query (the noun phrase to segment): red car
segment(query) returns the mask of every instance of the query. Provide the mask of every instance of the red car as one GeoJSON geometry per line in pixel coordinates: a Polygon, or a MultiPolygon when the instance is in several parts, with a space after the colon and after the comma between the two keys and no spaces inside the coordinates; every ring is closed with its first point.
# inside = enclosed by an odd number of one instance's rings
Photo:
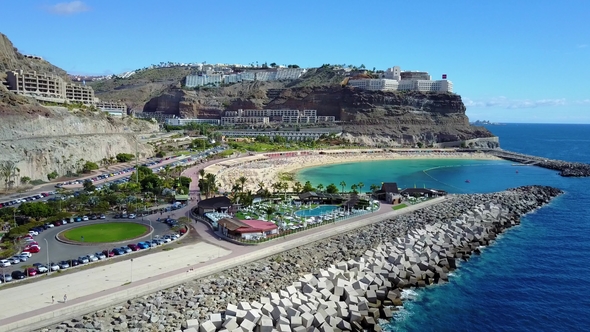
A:
{"type": "Polygon", "coordinates": [[[140,248],[135,244],[129,244],[128,247],[133,251],[138,251],[140,248]]]}
{"type": "Polygon", "coordinates": [[[55,226],[61,226],[62,224],[62,222],[61,221],[57,221],[52,224],[55,226]]]}
{"type": "Polygon", "coordinates": [[[108,257],[114,257],[115,255],[116,254],[112,251],[108,250],[105,250],[101,252],[103,253],[103,254],[108,257]]]}
{"type": "Polygon", "coordinates": [[[30,268],[28,268],[24,270],[24,272],[27,276],[32,277],[30,276],[34,276],[38,273],[37,272],[36,268],[32,267],[30,268]]]}
{"type": "Polygon", "coordinates": [[[29,246],[25,247],[23,251],[31,253],[39,253],[40,251],[40,247],[35,245],[31,246],[29,246]]]}

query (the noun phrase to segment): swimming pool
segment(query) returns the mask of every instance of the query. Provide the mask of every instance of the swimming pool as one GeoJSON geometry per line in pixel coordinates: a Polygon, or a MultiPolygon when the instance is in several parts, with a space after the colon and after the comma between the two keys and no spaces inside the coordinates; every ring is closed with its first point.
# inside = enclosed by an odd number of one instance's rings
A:
{"type": "Polygon", "coordinates": [[[295,213],[296,216],[303,217],[311,217],[320,216],[331,212],[339,209],[339,206],[333,205],[321,205],[311,210],[309,209],[297,211],[295,213]]]}

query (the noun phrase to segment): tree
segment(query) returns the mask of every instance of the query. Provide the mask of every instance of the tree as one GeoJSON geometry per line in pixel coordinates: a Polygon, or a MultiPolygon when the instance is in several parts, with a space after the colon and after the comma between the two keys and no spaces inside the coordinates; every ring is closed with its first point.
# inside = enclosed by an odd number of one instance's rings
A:
{"type": "Polygon", "coordinates": [[[266,213],[267,217],[267,221],[269,221],[271,220],[271,216],[277,212],[277,209],[273,206],[266,206],[268,207],[264,208],[264,212],[266,213]]]}
{"type": "Polygon", "coordinates": [[[357,184],[353,184],[352,186],[351,184],[351,189],[353,193],[357,193],[358,186],[357,184]]]}
{"type": "Polygon", "coordinates": [[[302,182],[296,181],[292,186],[292,190],[296,193],[301,193],[304,187],[301,183],[302,182]]]}
{"type": "Polygon", "coordinates": [[[364,183],[363,182],[359,182],[358,184],[359,192],[363,193],[362,192],[362,188],[364,187],[364,183]]]}
{"type": "Polygon", "coordinates": [[[269,65],[273,68],[276,68],[277,66],[278,65],[274,62],[269,65]]]}
{"type": "Polygon", "coordinates": [[[98,170],[99,168],[99,167],[96,163],[89,161],[87,161],[83,166],[82,168],[82,172],[85,173],[89,173],[93,170],[98,170]]]}
{"type": "Polygon", "coordinates": [[[87,179],[88,180],[84,180],[83,185],[84,190],[87,192],[91,192],[96,190],[96,188],[91,180],[87,179]]]}
{"type": "Polygon", "coordinates": [[[48,180],[50,181],[58,177],[60,175],[55,171],[52,172],[47,175],[48,180]]]}
{"type": "Polygon", "coordinates": [[[310,192],[314,191],[314,189],[310,182],[311,181],[306,181],[306,182],[303,187],[302,190],[302,192],[310,192]]]}
{"type": "Polygon", "coordinates": [[[316,187],[319,192],[323,192],[322,191],[324,188],[323,183],[322,185],[321,183],[316,186],[316,187]]]}
{"type": "Polygon", "coordinates": [[[241,176],[237,179],[240,184],[240,192],[243,192],[244,190],[244,186],[247,181],[247,178],[243,176],[241,176]]]}
{"type": "Polygon", "coordinates": [[[128,162],[134,159],[135,157],[135,155],[134,154],[124,153],[120,153],[116,155],[116,160],[119,162],[128,162]]]}
{"type": "Polygon", "coordinates": [[[346,186],[346,182],[345,181],[341,181],[340,183],[341,189],[342,187],[342,191],[343,193],[346,186]]]}
{"type": "Polygon", "coordinates": [[[373,193],[379,189],[379,186],[375,184],[371,184],[370,187],[370,188],[373,193]]]}
{"type": "Polygon", "coordinates": [[[0,164],[0,176],[4,179],[5,185],[6,190],[14,184],[14,178],[17,177],[20,172],[20,170],[16,167],[16,163],[12,161],[5,161],[0,164]]]}
{"type": "Polygon", "coordinates": [[[326,192],[332,194],[338,193],[338,189],[334,183],[330,183],[326,188],[326,192]]]}
{"type": "Polygon", "coordinates": [[[31,181],[31,178],[27,176],[23,176],[25,177],[21,177],[20,181],[22,185],[25,185],[31,181]]]}

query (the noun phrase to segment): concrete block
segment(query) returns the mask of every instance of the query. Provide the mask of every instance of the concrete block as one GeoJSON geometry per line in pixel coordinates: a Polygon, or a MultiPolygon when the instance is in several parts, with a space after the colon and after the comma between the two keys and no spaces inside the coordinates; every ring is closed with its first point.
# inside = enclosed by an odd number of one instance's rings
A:
{"type": "Polygon", "coordinates": [[[307,328],[308,328],[313,325],[314,317],[312,314],[308,313],[304,313],[301,315],[302,325],[307,328]]]}
{"type": "Polygon", "coordinates": [[[327,322],[318,327],[318,328],[320,332],[334,332],[334,330],[332,326],[328,323],[327,322]]]}
{"type": "Polygon", "coordinates": [[[273,311],[271,312],[271,316],[274,320],[278,320],[280,316],[281,317],[286,317],[287,315],[287,314],[284,308],[277,306],[278,307],[274,307],[273,311]]]}
{"type": "Polygon", "coordinates": [[[194,328],[198,329],[199,327],[199,320],[197,319],[190,319],[186,321],[187,328],[194,328]]]}
{"type": "Polygon", "coordinates": [[[247,311],[246,315],[243,320],[247,320],[252,322],[255,324],[257,324],[260,319],[262,315],[261,314],[258,310],[254,309],[250,309],[252,310],[247,311]]]}
{"type": "Polygon", "coordinates": [[[223,323],[223,321],[222,317],[220,313],[213,313],[209,315],[209,321],[211,321],[217,329],[220,329],[223,323]]]}
{"type": "Polygon", "coordinates": [[[341,320],[336,327],[340,329],[340,330],[347,331],[351,331],[352,329],[351,325],[348,321],[344,320],[341,320]]]}
{"type": "Polygon", "coordinates": [[[358,321],[359,323],[362,319],[362,315],[358,311],[354,311],[350,310],[349,312],[348,321],[352,322],[354,321],[358,321]]]}
{"type": "Polygon", "coordinates": [[[280,306],[284,308],[291,308],[293,305],[291,301],[287,298],[284,298],[280,300],[279,305],[280,306]]]}
{"type": "Polygon", "coordinates": [[[292,327],[292,331],[295,332],[307,332],[307,329],[303,326],[295,326],[297,327],[292,327]]]}
{"type": "Polygon", "coordinates": [[[286,288],[287,293],[291,296],[295,294],[297,291],[297,289],[293,286],[291,285],[286,288]]]}
{"type": "Polygon", "coordinates": [[[252,309],[250,303],[246,302],[240,302],[238,305],[238,309],[240,309],[246,311],[247,311],[252,309]]]}
{"type": "Polygon", "coordinates": [[[291,332],[291,329],[289,325],[283,324],[279,324],[276,329],[278,330],[276,331],[283,332],[291,332]]]}
{"type": "Polygon", "coordinates": [[[280,300],[280,297],[278,293],[272,292],[271,291],[269,298],[270,296],[271,301],[274,300],[280,300]]]}
{"type": "Polygon", "coordinates": [[[291,329],[292,328],[300,326],[303,326],[302,317],[300,316],[291,316],[293,317],[289,317],[291,329]]]}
{"type": "Polygon", "coordinates": [[[258,332],[272,332],[273,330],[273,322],[271,318],[267,317],[262,317],[259,323],[258,328],[258,332]]]}
{"type": "Polygon", "coordinates": [[[239,326],[238,322],[237,324],[237,319],[234,317],[226,317],[226,318],[222,326],[224,328],[230,331],[237,329],[239,326]]]}
{"type": "Polygon", "coordinates": [[[200,332],[215,332],[217,329],[213,322],[209,320],[206,321],[200,324],[199,331],[200,332]]]}
{"type": "MultiPolygon", "coordinates": [[[[180,332],[198,332],[198,327],[192,327],[185,329],[182,331],[180,332]]],[[[178,331],[180,331],[179,329],[178,331]]]]}
{"type": "Polygon", "coordinates": [[[255,327],[256,329],[256,324],[250,321],[245,319],[240,325],[240,327],[242,330],[249,331],[254,331],[255,327]]]}
{"type": "Polygon", "coordinates": [[[314,317],[312,325],[316,327],[320,327],[325,321],[325,314],[319,311],[314,314],[314,317]]]}
{"type": "Polygon", "coordinates": [[[236,312],[236,316],[235,316],[237,320],[238,324],[242,322],[247,313],[247,311],[242,310],[238,309],[236,312]]]}
{"type": "Polygon", "coordinates": [[[287,317],[295,317],[300,315],[302,313],[296,309],[292,307],[290,307],[285,309],[287,314],[287,317]]]}

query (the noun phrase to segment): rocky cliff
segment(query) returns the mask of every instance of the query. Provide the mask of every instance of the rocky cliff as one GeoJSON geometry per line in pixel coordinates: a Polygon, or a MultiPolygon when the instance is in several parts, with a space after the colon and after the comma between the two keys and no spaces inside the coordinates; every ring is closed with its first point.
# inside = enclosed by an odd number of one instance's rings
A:
{"type": "MultiPolygon", "coordinates": [[[[32,179],[38,179],[47,180],[47,174],[55,171],[60,175],[64,175],[69,171],[75,172],[79,165],[80,160],[96,162],[100,165],[100,161],[104,158],[114,157],[117,153],[135,153],[136,136],[142,136],[158,130],[158,126],[148,122],[129,118],[125,119],[117,119],[108,117],[104,114],[92,113],[71,112],[63,108],[53,108],[36,113],[3,115],[0,122],[0,162],[7,160],[15,161],[22,177],[27,176],[32,179]]],[[[138,149],[140,157],[152,156],[154,152],[151,146],[139,142],[138,149]]]]}

